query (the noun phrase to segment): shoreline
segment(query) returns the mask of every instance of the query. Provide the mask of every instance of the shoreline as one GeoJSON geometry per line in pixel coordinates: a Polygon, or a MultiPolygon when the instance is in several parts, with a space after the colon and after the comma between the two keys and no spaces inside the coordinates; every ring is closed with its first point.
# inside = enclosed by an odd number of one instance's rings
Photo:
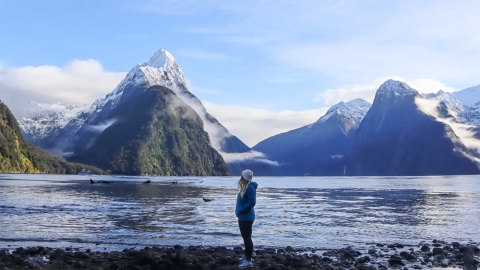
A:
{"type": "MultiPolygon", "coordinates": [[[[390,244],[374,243],[369,243],[361,247],[350,247],[328,250],[321,254],[314,249],[309,248],[277,247],[255,247],[253,257],[254,269],[278,270],[289,269],[326,269],[330,270],[351,269],[365,270],[386,269],[427,269],[440,268],[473,270],[479,268],[480,254],[480,243],[468,243],[450,242],[433,240],[428,242],[424,240],[415,246],[407,246],[397,243],[390,244]]],[[[90,269],[94,270],[107,269],[173,269],[226,269],[237,269],[244,249],[240,246],[231,247],[221,246],[148,246],[141,249],[131,248],[115,251],[93,251],[89,249],[73,248],[51,248],[42,246],[13,248],[0,248],[0,270],[7,269],[39,269],[43,270],[78,269],[90,269]]]]}

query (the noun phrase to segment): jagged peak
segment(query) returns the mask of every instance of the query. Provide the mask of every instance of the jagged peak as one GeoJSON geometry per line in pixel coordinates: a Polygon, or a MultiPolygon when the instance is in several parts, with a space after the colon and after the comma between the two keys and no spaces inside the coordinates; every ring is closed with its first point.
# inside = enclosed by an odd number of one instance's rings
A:
{"type": "Polygon", "coordinates": [[[376,93],[375,100],[379,99],[386,100],[384,99],[389,99],[391,97],[397,97],[414,96],[419,94],[418,91],[412,88],[405,83],[400,81],[392,80],[394,79],[389,79],[380,86],[376,93]]]}
{"type": "Polygon", "coordinates": [[[436,93],[438,95],[436,96],[442,95],[449,94],[445,92],[441,89],[436,93]]]}
{"type": "Polygon", "coordinates": [[[164,68],[165,70],[169,70],[173,68],[178,67],[178,64],[175,58],[169,52],[162,48],[161,48],[151,57],[149,61],[139,66],[148,66],[156,68],[164,68]]]}
{"type": "Polygon", "coordinates": [[[171,89],[177,94],[188,91],[185,77],[180,67],[172,54],[162,48],[161,48],[152,56],[148,62],[134,66],[127,75],[124,80],[121,81],[118,86],[103,99],[97,100],[91,107],[90,112],[99,111],[109,102],[111,102],[112,106],[118,102],[127,86],[144,86],[148,87],[157,85],[164,86],[171,89]]]}
{"type": "Polygon", "coordinates": [[[334,115],[342,115],[348,118],[352,118],[352,119],[360,121],[365,115],[370,108],[372,104],[362,99],[356,98],[358,99],[351,100],[347,102],[342,101],[330,107],[326,114],[319,119],[318,122],[324,122],[334,115]]]}

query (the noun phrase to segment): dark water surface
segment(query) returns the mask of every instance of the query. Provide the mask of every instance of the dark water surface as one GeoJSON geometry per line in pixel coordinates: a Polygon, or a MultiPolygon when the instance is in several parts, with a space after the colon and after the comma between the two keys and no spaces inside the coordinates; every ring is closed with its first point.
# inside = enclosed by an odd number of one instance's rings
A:
{"type": "MultiPolygon", "coordinates": [[[[218,245],[233,246],[241,243],[234,211],[237,177],[137,177],[0,174],[0,248],[42,245],[52,247],[64,247],[71,246],[98,249],[120,249],[127,246],[166,245],[218,245]],[[89,184],[89,179],[114,181],[110,184],[89,184]],[[202,197],[215,199],[210,202],[204,202],[202,197]],[[152,184],[141,184],[148,179],[152,180],[152,184]]],[[[480,241],[480,176],[444,176],[434,177],[254,177],[258,184],[256,213],[258,217],[254,224],[254,244],[259,245],[284,247],[288,245],[324,249],[344,247],[348,245],[365,247],[365,243],[401,243],[405,245],[415,245],[423,240],[430,241],[434,239],[466,243],[480,241]]]]}

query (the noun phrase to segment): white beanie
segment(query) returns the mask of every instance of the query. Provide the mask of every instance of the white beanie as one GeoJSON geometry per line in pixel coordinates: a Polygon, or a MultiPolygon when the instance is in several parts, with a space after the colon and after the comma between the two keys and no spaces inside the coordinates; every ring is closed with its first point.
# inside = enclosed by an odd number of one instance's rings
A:
{"type": "Polygon", "coordinates": [[[251,170],[247,169],[247,170],[242,171],[242,178],[248,181],[252,181],[253,176],[253,172],[251,170]]]}

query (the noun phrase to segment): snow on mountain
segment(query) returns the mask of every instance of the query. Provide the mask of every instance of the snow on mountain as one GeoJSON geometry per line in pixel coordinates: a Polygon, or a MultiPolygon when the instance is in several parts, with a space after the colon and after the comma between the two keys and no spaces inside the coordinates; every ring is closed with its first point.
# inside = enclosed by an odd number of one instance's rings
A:
{"type": "Polygon", "coordinates": [[[19,121],[20,126],[29,139],[33,141],[44,138],[50,135],[54,131],[65,127],[71,121],[69,134],[75,134],[85,124],[90,122],[108,105],[111,109],[116,105],[128,87],[132,88],[145,86],[145,89],[154,85],[159,85],[167,87],[171,89],[178,95],[188,92],[186,88],[186,82],[183,73],[178,64],[172,55],[164,49],[161,49],[154,54],[148,62],[136,65],[119,84],[114,90],[105,96],[105,98],[96,100],[93,104],[83,106],[78,108],[74,106],[61,103],[45,104],[31,102],[33,112],[19,121]]]}
{"type": "MultiPolygon", "coordinates": [[[[424,98],[437,100],[439,103],[443,103],[448,111],[444,117],[453,117],[457,123],[469,124],[477,126],[480,125],[480,95],[477,99],[477,102],[473,101],[475,96],[472,92],[474,93],[475,87],[471,88],[467,88],[468,91],[464,92],[464,90],[458,92],[448,93],[444,92],[441,90],[436,93],[426,94],[422,96],[426,97],[424,98]],[[471,101],[465,101],[469,104],[474,104],[473,106],[469,106],[460,100],[455,97],[458,96],[465,98],[468,97],[471,101]],[[461,94],[454,94],[460,92],[466,93],[469,95],[461,94]]],[[[479,89],[479,95],[480,93],[480,87],[476,87],[479,89]]]]}
{"type": "Polygon", "coordinates": [[[173,90],[177,95],[185,93],[187,90],[187,84],[183,73],[174,57],[168,52],[168,51],[161,49],[155,53],[148,62],[136,65],[119,84],[118,86],[103,99],[96,100],[89,110],[90,113],[100,112],[110,101],[110,106],[115,106],[124,93],[124,90],[128,87],[137,87],[145,85],[146,88],[156,85],[164,86],[173,90]]]}
{"type": "Polygon", "coordinates": [[[342,115],[358,122],[361,121],[371,106],[372,104],[362,99],[355,99],[347,102],[340,102],[334,105],[328,109],[327,113],[318,120],[320,122],[324,122],[334,115],[342,115]]]}
{"type": "Polygon", "coordinates": [[[480,85],[472,87],[460,91],[451,93],[451,95],[461,102],[464,106],[464,111],[459,116],[463,117],[465,122],[472,124],[477,126],[478,133],[480,134],[480,85]]]}
{"type": "Polygon", "coordinates": [[[103,100],[98,102],[93,110],[98,110],[102,108],[110,101],[112,106],[116,104],[127,88],[134,87],[145,86],[145,88],[156,85],[163,86],[173,90],[176,95],[195,110],[204,123],[204,130],[208,133],[214,148],[223,154],[222,147],[225,139],[233,136],[224,127],[219,124],[218,120],[208,114],[206,110],[199,100],[189,91],[185,77],[178,63],[172,55],[164,49],[160,49],[151,57],[149,61],[136,66],[129,72],[124,80],[118,85],[116,89],[103,100]]]}
{"type": "MultiPolygon", "coordinates": [[[[172,55],[164,49],[160,49],[145,63],[136,65],[119,84],[113,91],[106,95],[104,99],[99,99],[92,104],[75,113],[77,117],[63,118],[61,126],[65,127],[61,136],[68,136],[68,138],[54,138],[50,141],[55,141],[61,139],[66,142],[61,145],[75,145],[73,138],[83,129],[91,129],[97,126],[104,126],[107,122],[109,111],[113,110],[118,104],[120,100],[124,100],[128,103],[128,96],[132,93],[138,91],[142,91],[152,86],[163,86],[172,90],[180,99],[193,108],[203,121],[205,130],[209,135],[213,147],[221,154],[225,156],[227,152],[232,153],[229,157],[230,162],[242,161],[246,159],[245,154],[236,156],[237,153],[226,150],[229,146],[241,144],[237,147],[250,149],[246,145],[235,137],[212,116],[206,110],[198,98],[189,91],[185,77],[178,63],[172,55]],[[70,120],[68,124],[63,123],[70,120]]],[[[33,141],[38,134],[42,133],[41,137],[48,136],[50,129],[46,127],[38,127],[34,129],[34,121],[25,120],[22,128],[26,133],[33,132],[29,138],[33,141]]],[[[47,125],[52,122],[51,118],[42,122],[47,125]]]]}
{"type": "Polygon", "coordinates": [[[449,125],[469,150],[472,155],[479,157],[480,153],[480,103],[475,107],[466,106],[452,95],[454,93],[446,93],[440,90],[435,94],[428,94],[422,95],[416,99],[416,103],[421,111],[434,117],[438,121],[449,125]]]}
{"type": "Polygon", "coordinates": [[[465,111],[465,108],[461,102],[455,98],[449,93],[447,93],[441,90],[440,90],[436,93],[432,93],[423,95],[423,97],[427,98],[428,99],[433,99],[443,103],[448,111],[446,112],[446,116],[453,116],[457,121],[462,122],[465,120],[461,119],[461,113],[465,111]]]}
{"type": "Polygon", "coordinates": [[[480,85],[479,85],[477,86],[476,86],[464,89],[463,90],[451,93],[452,96],[458,100],[464,105],[470,107],[480,107],[480,85]]]}
{"type": "Polygon", "coordinates": [[[380,100],[387,100],[393,97],[398,97],[413,96],[418,95],[418,91],[417,91],[409,86],[405,83],[400,81],[396,81],[391,79],[383,83],[377,91],[375,96],[375,100],[379,99],[380,100]]]}
{"type": "Polygon", "coordinates": [[[41,139],[47,136],[56,130],[63,128],[73,119],[77,118],[82,113],[88,109],[88,105],[78,107],[60,102],[49,104],[30,101],[31,108],[32,112],[19,120],[19,124],[22,130],[31,138],[35,140],[41,139]]]}

